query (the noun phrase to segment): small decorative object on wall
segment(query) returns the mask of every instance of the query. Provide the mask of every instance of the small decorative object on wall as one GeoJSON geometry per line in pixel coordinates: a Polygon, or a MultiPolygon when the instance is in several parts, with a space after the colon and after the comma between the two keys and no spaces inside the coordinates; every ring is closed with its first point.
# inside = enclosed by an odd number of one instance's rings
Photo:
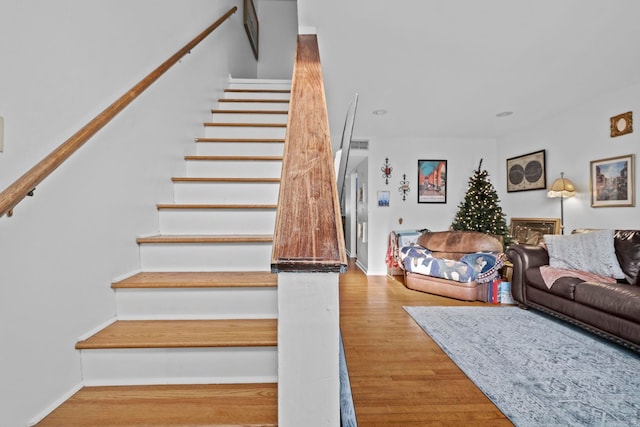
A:
{"type": "Polygon", "coordinates": [[[244,26],[250,42],[256,60],[258,59],[259,49],[259,24],[256,11],[253,0],[244,0],[244,7],[243,20],[244,26]]]}
{"type": "Polygon", "coordinates": [[[389,180],[390,176],[391,178],[391,173],[393,169],[390,165],[388,159],[389,158],[385,158],[385,162],[381,168],[382,174],[382,176],[385,180],[385,184],[387,184],[388,186],[389,180]]]}
{"type": "Polygon", "coordinates": [[[409,185],[409,181],[406,180],[406,174],[403,174],[403,179],[400,183],[400,188],[399,186],[398,190],[402,195],[402,200],[406,202],[406,196],[410,191],[409,185]]]}
{"type": "Polygon", "coordinates": [[[633,131],[632,124],[632,112],[630,111],[610,118],[610,136],[615,137],[634,132],[633,131]]]}
{"type": "Polygon", "coordinates": [[[630,207],[635,206],[635,187],[634,168],[635,158],[634,154],[627,155],[592,161],[590,163],[590,173],[591,207],[630,207]]]}
{"type": "Polygon", "coordinates": [[[559,234],[561,230],[561,222],[559,218],[512,218],[510,225],[510,233],[513,239],[512,243],[528,244],[533,245],[538,245],[543,239],[543,234],[559,234]]]}
{"type": "Polygon", "coordinates": [[[389,207],[390,203],[390,192],[388,191],[378,191],[377,194],[378,202],[378,206],[383,207],[389,207]]]}
{"type": "Polygon", "coordinates": [[[358,191],[358,202],[362,204],[364,204],[366,201],[366,188],[364,183],[363,183],[359,186],[358,191]]]}
{"type": "Polygon", "coordinates": [[[447,197],[447,160],[418,160],[418,203],[446,203],[447,197]]]}
{"type": "Polygon", "coordinates": [[[533,190],[546,189],[546,179],[545,150],[539,151],[507,159],[507,191],[512,192],[533,190]]]}

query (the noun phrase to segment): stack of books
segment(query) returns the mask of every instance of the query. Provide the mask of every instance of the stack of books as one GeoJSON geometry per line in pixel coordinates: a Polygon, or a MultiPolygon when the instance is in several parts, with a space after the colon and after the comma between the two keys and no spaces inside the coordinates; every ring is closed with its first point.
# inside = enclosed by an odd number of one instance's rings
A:
{"type": "Polygon", "coordinates": [[[511,294],[511,283],[502,279],[497,279],[491,282],[478,284],[478,300],[495,304],[515,304],[511,294]]]}

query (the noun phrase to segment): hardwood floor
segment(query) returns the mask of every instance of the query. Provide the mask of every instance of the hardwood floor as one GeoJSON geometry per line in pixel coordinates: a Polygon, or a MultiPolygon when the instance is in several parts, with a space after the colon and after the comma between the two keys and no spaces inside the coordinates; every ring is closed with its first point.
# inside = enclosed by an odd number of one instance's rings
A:
{"type": "Polygon", "coordinates": [[[404,310],[402,306],[455,305],[484,305],[480,302],[464,302],[410,290],[398,281],[386,276],[366,276],[350,262],[349,271],[340,277],[341,330],[358,425],[362,427],[377,426],[458,426],[464,424],[478,426],[511,426],[512,424],[419,327],[404,310]]]}

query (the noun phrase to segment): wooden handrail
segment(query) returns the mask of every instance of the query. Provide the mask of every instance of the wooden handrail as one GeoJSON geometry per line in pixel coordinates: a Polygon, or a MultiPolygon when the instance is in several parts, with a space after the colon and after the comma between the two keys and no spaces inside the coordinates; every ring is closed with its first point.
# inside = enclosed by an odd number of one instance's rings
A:
{"type": "Polygon", "coordinates": [[[141,94],[162,75],[210,34],[227,19],[238,10],[235,6],[207,28],[123,95],[72,136],[3,191],[0,195],[0,217],[6,215],[11,216],[14,207],[35,189],[35,187],[56,169],[95,134],[107,124],[120,112],[141,94]]]}
{"type": "Polygon", "coordinates": [[[346,272],[347,262],[333,160],[328,119],[317,39],[316,35],[299,35],[293,74],[290,104],[273,248],[271,268],[273,272],[346,272]]]}

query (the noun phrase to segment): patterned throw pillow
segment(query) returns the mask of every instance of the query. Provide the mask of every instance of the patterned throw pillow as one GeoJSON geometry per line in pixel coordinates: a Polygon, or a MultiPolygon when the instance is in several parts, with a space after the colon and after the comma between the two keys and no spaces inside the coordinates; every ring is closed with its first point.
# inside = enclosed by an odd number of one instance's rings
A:
{"type": "Polygon", "coordinates": [[[624,279],[625,277],[616,257],[614,245],[614,230],[600,230],[581,234],[563,235],[544,235],[549,255],[551,267],[571,269],[585,271],[607,277],[613,277],[617,279],[624,279]]]}

